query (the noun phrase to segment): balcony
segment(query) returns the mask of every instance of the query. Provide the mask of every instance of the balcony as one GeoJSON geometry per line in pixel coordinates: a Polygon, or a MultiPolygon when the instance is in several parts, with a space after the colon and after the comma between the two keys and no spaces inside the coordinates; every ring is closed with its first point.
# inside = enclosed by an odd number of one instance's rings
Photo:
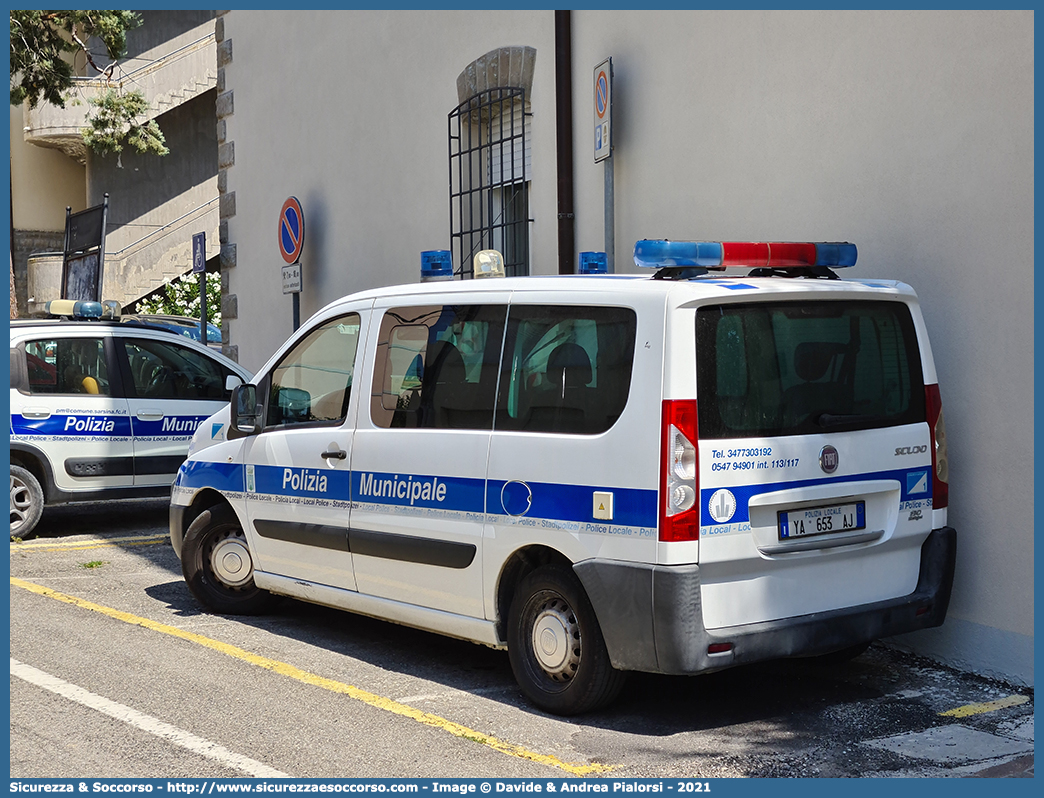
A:
{"type": "Polygon", "coordinates": [[[86,151],[80,130],[85,127],[90,98],[97,97],[110,88],[140,89],[149,103],[148,119],[152,119],[216,86],[217,82],[217,57],[213,23],[192,30],[195,38],[183,44],[185,36],[170,42],[175,49],[123,74],[120,79],[109,81],[97,78],[76,78],[72,96],[64,109],[42,103],[34,109],[24,108],[24,140],[35,145],[58,149],[81,163],[86,163],[86,151]]]}

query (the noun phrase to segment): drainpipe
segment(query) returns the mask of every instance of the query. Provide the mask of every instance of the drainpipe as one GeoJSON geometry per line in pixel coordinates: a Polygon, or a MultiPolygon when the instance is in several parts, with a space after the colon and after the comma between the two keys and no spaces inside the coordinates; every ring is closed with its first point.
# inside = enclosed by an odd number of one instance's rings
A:
{"type": "Polygon", "coordinates": [[[11,267],[10,288],[10,318],[17,318],[19,314],[17,303],[17,293],[14,275],[15,233],[13,217],[13,177],[9,175],[9,197],[10,219],[10,263],[11,267]]]}
{"type": "Polygon", "coordinates": [[[555,11],[556,117],[557,184],[559,274],[575,273],[574,163],[573,142],[572,96],[571,33],[571,11],[555,11]]]}

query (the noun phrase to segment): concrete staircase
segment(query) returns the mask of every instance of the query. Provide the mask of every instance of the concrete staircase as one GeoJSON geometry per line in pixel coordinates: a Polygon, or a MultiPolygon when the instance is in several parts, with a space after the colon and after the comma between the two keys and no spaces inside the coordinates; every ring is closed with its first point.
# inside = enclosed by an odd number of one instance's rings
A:
{"type": "Polygon", "coordinates": [[[206,234],[206,258],[212,258],[218,254],[219,205],[216,197],[208,202],[173,220],[163,227],[117,250],[106,252],[103,292],[106,299],[115,299],[123,306],[127,306],[188,271],[192,261],[192,235],[203,230],[206,234]]]}
{"type": "MultiPolygon", "coordinates": [[[[24,140],[35,145],[58,149],[87,167],[87,185],[104,185],[104,176],[93,171],[94,155],[89,158],[80,131],[86,124],[88,98],[100,96],[107,88],[122,87],[141,90],[149,104],[148,119],[155,119],[217,86],[217,52],[213,21],[184,32],[155,48],[124,63],[119,78],[108,82],[98,78],[77,78],[73,98],[64,109],[43,104],[32,110],[24,108],[24,140]]],[[[198,231],[206,232],[208,260],[219,252],[218,230],[219,218],[216,170],[214,176],[177,197],[170,197],[161,203],[148,202],[148,210],[131,219],[122,218],[119,226],[110,224],[106,240],[103,297],[128,305],[190,269],[192,259],[191,236],[198,231]]],[[[38,285],[51,282],[53,265],[45,259],[39,261],[38,285]]],[[[134,194],[124,194],[124,199],[133,200],[134,194]]],[[[121,216],[126,217],[127,201],[121,216]]],[[[174,152],[164,158],[178,157],[174,152]]]]}
{"type": "Polygon", "coordinates": [[[89,108],[88,99],[98,97],[109,88],[140,89],[150,104],[147,119],[153,119],[217,85],[217,61],[215,37],[211,24],[210,31],[191,41],[111,81],[97,78],[76,78],[72,101],[67,102],[64,109],[42,103],[32,110],[24,106],[24,140],[35,145],[59,149],[82,163],[86,164],[86,150],[81,134],[89,108]]]}

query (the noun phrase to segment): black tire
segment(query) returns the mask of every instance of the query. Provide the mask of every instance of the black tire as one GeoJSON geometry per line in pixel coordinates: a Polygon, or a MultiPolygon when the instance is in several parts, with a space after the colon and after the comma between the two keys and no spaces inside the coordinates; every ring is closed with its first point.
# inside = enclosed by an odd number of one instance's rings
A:
{"type": "Polygon", "coordinates": [[[242,528],[233,510],[228,505],[217,505],[206,510],[194,519],[185,534],[181,555],[182,571],[190,592],[203,607],[218,614],[256,615],[270,611],[277,600],[275,596],[257,587],[253,579],[253,563],[242,528]]]}
{"type": "Polygon", "coordinates": [[[509,658],[514,675],[524,694],[538,707],[553,714],[572,715],[588,712],[607,705],[617,697],[624,683],[627,674],[612,667],[597,619],[584,589],[572,570],[560,565],[548,565],[531,572],[519,584],[509,612],[507,634],[509,658]]]}
{"type": "Polygon", "coordinates": [[[24,538],[32,532],[41,518],[44,505],[44,495],[40,484],[36,477],[28,470],[12,463],[10,467],[10,514],[11,518],[10,531],[11,537],[24,538]]]}

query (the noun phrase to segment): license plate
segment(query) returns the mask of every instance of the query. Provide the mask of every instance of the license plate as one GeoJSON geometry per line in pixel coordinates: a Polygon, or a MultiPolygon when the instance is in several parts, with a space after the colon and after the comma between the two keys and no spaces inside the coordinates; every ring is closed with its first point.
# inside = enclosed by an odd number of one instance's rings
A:
{"type": "Polygon", "coordinates": [[[866,525],[865,514],[865,502],[859,501],[851,503],[810,508],[778,513],[779,531],[779,539],[784,540],[794,538],[864,529],[866,525]]]}

